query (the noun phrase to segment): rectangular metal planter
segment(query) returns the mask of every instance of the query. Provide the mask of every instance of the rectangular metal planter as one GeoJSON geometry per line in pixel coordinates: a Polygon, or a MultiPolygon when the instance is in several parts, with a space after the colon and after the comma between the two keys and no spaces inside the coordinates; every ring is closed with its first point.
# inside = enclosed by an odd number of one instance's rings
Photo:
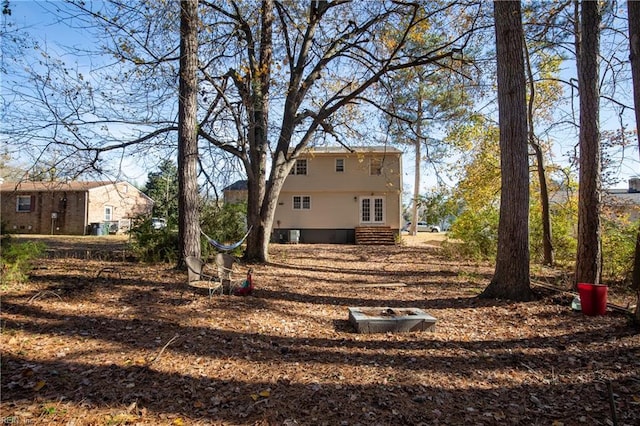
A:
{"type": "Polygon", "coordinates": [[[417,308],[400,308],[378,307],[349,307],[349,322],[353,324],[358,333],[375,333],[429,331],[435,331],[435,327],[436,319],[422,310],[417,308]]]}

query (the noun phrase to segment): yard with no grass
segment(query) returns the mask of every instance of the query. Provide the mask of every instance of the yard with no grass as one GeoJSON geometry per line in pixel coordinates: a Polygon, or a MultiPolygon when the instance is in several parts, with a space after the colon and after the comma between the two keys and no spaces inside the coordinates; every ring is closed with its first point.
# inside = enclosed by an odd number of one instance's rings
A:
{"type": "MultiPolygon", "coordinates": [[[[406,238],[401,246],[303,245],[272,245],[270,265],[239,265],[240,275],[251,266],[256,289],[250,297],[217,296],[195,293],[186,287],[186,273],[168,266],[123,262],[122,240],[114,237],[84,237],[62,240],[47,238],[50,258],[39,261],[28,284],[2,289],[2,415],[4,423],[82,425],[142,424],[147,425],[399,425],[472,424],[610,425],[640,424],[640,335],[629,326],[627,315],[615,309],[600,317],[587,317],[570,309],[572,295],[535,285],[541,300],[524,304],[476,298],[492,277],[493,266],[451,258],[440,249],[441,234],[406,238]],[[357,334],[348,320],[348,307],[420,308],[437,319],[436,332],[357,334]]],[[[561,272],[533,267],[534,283],[565,283],[561,272]]],[[[611,288],[610,300],[623,307],[632,300],[624,293],[611,288]]]]}

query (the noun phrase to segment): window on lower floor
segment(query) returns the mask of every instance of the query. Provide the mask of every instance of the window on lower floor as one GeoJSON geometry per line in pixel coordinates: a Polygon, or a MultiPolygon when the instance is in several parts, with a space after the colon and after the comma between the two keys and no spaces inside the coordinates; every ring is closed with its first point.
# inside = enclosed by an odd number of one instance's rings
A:
{"type": "Polygon", "coordinates": [[[32,196],[28,195],[26,196],[17,196],[16,211],[19,212],[28,212],[32,211],[32,196]]]}
{"type": "Polygon", "coordinates": [[[310,200],[310,196],[293,196],[293,209],[298,210],[309,210],[310,208],[311,201],[310,200]]]}
{"type": "Polygon", "coordinates": [[[111,221],[113,218],[113,207],[111,206],[105,206],[104,213],[104,217],[105,221],[111,221]]]}

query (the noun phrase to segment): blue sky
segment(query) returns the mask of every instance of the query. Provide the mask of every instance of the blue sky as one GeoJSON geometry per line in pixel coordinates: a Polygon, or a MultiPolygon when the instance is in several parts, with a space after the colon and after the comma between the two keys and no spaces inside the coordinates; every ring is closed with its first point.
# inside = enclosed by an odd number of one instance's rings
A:
{"type": "MultiPolygon", "coordinates": [[[[64,56],[66,61],[77,63],[79,67],[89,66],[91,58],[85,57],[66,57],[70,54],[60,46],[79,47],[94,42],[88,33],[73,29],[58,21],[50,11],[55,11],[58,2],[54,1],[50,2],[29,0],[11,0],[10,5],[12,12],[11,20],[29,32],[42,46],[46,46],[48,52],[64,56]]],[[[618,174],[621,181],[616,187],[621,188],[626,186],[626,181],[630,176],[640,174],[640,162],[637,150],[637,139],[635,148],[628,149],[625,154],[627,160],[620,163],[618,174]]],[[[555,136],[556,144],[557,161],[563,161],[562,157],[566,152],[570,152],[577,143],[577,135],[570,132],[566,132],[555,136]]],[[[413,188],[414,161],[411,151],[404,155],[405,191],[412,192],[413,188]]],[[[127,163],[127,174],[134,183],[144,183],[148,170],[138,167],[136,162],[127,163]]],[[[617,128],[618,124],[618,118],[604,109],[601,114],[602,130],[617,128]]],[[[422,192],[436,184],[431,167],[425,167],[422,172],[423,180],[421,187],[422,192]]],[[[624,118],[626,123],[634,126],[631,113],[624,118]]],[[[569,68],[568,73],[573,73],[569,68]]],[[[630,95],[627,100],[632,100],[630,95]]]]}

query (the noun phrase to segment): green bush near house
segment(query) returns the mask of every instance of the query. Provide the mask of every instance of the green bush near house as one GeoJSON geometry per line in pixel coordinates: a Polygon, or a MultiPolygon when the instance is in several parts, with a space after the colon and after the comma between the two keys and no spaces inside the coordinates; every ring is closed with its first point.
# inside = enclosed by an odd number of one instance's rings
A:
{"type": "MultiPolygon", "coordinates": [[[[246,203],[234,203],[221,206],[213,204],[205,205],[201,212],[201,230],[211,238],[222,243],[229,243],[238,241],[246,234],[246,203]]],[[[209,244],[203,235],[202,241],[202,254],[204,259],[215,252],[215,248],[209,244]]],[[[236,256],[242,256],[242,249],[240,246],[231,253],[236,256]]]]}
{"type": "MultiPolygon", "coordinates": [[[[177,230],[170,225],[159,229],[155,228],[151,218],[140,218],[134,225],[130,231],[131,238],[130,247],[133,254],[139,261],[149,263],[176,263],[179,256],[179,239],[177,230]]],[[[240,240],[246,232],[246,204],[227,204],[219,206],[212,203],[203,205],[200,215],[200,226],[203,232],[216,241],[223,243],[234,242],[240,240]]],[[[202,258],[205,259],[215,252],[215,248],[209,244],[203,235],[201,239],[202,258]]],[[[242,248],[237,248],[232,254],[238,256],[242,255],[242,248]]]]}
{"type": "Polygon", "coordinates": [[[602,270],[603,280],[610,283],[630,283],[633,270],[633,264],[638,226],[627,219],[623,218],[615,221],[606,219],[602,220],[602,270]]]}
{"type": "Polygon", "coordinates": [[[145,218],[137,221],[130,231],[131,238],[130,247],[133,254],[139,261],[149,263],[176,263],[179,253],[179,239],[177,230],[173,229],[169,226],[159,229],[154,228],[152,218],[145,218]]]}
{"type": "Polygon", "coordinates": [[[37,242],[18,242],[10,235],[4,233],[4,226],[2,226],[2,236],[0,240],[0,264],[1,276],[0,281],[3,288],[28,281],[29,274],[33,267],[33,261],[41,256],[45,249],[45,245],[37,242]]]}

